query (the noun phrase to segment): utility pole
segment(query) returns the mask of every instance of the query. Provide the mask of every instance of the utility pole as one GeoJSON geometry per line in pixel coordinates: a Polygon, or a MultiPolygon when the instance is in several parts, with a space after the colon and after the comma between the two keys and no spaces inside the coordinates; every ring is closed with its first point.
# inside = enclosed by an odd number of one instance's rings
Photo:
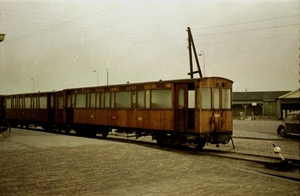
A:
{"type": "Polygon", "coordinates": [[[202,75],[202,74],[198,59],[198,57],[195,46],[192,35],[190,28],[191,27],[187,27],[188,36],[188,40],[189,46],[188,45],[189,51],[190,68],[190,73],[187,74],[190,75],[191,78],[193,78],[193,75],[197,73],[199,73],[200,78],[204,77],[202,75]],[[193,49],[195,59],[196,61],[198,71],[193,71],[193,62],[192,55],[192,51],[193,49]]]}

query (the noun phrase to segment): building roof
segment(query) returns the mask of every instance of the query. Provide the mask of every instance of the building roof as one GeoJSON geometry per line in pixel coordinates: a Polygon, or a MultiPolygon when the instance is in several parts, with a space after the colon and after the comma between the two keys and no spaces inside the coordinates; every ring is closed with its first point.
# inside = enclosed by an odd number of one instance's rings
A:
{"type": "Polygon", "coordinates": [[[236,102],[258,102],[258,103],[266,101],[275,101],[281,96],[286,94],[290,92],[291,91],[268,91],[264,92],[233,92],[233,101],[236,102]]]}
{"type": "Polygon", "coordinates": [[[289,99],[298,98],[299,100],[300,96],[300,89],[297,89],[295,90],[280,96],[279,99],[289,99]]]}

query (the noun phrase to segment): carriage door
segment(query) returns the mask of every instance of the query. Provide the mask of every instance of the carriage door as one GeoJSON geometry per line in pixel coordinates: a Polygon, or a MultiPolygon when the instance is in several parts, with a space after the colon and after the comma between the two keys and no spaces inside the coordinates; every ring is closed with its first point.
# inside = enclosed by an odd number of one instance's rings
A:
{"type": "Polygon", "coordinates": [[[175,99],[174,109],[174,113],[175,117],[174,116],[175,126],[175,130],[178,131],[187,131],[188,121],[188,85],[186,84],[175,84],[175,95],[174,99],[175,99]]]}
{"type": "Polygon", "coordinates": [[[66,91],[66,94],[64,102],[65,102],[64,111],[63,118],[64,116],[64,122],[68,125],[73,122],[74,108],[74,94],[72,92],[68,91],[66,91]]]}
{"type": "Polygon", "coordinates": [[[55,118],[56,116],[55,122],[58,123],[62,123],[63,121],[63,108],[64,102],[63,104],[64,100],[64,92],[60,91],[62,92],[58,92],[56,93],[55,106],[55,118]]]}

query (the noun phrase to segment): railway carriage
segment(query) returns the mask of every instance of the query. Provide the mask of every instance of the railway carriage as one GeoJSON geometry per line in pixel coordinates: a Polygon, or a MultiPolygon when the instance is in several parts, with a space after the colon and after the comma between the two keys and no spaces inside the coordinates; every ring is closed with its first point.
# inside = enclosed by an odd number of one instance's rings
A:
{"type": "Polygon", "coordinates": [[[231,138],[232,132],[232,81],[225,78],[215,77],[206,77],[208,78],[163,81],[129,84],[91,87],[68,89],[61,92],[56,97],[64,102],[61,112],[64,126],[75,130],[78,134],[82,134],[90,136],[100,133],[105,137],[111,129],[128,133],[135,133],[137,137],[151,135],[161,145],[179,145],[185,143],[194,143],[201,149],[207,142],[214,144],[225,144],[229,142],[231,138]]]}
{"type": "Polygon", "coordinates": [[[63,130],[67,132],[74,130],[80,135],[93,136],[100,133],[105,138],[111,130],[115,129],[120,132],[135,133],[136,137],[151,135],[154,140],[160,145],[170,145],[175,146],[187,143],[194,143],[201,149],[206,143],[217,144],[227,144],[231,139],[233,122],[231,104],[232,106],[232,81],[228,79],[219,77],[208,77],[197,79],[189,79],[162,81],[139,83],[66,89],[61,91],[54,92],[33,93],[1,96],[1,116],[6,118],[13,127],[30,127],[28,125],[41,126],[45,129],[50,129],[63,130]]]}
{"type": "Polygon", "coordinates": [[[45,92],[41,93],[40,92],[36,93],[31,93],[14,95],[10,95],[2,96],[5,98],[4,101],[6,113],[6,118],[10,123],[12,127],[24,127],[28,128],[31,125],[37,126],[41,126],[46,129],[53,127],[55,124],[55,92],[45,92]]]}

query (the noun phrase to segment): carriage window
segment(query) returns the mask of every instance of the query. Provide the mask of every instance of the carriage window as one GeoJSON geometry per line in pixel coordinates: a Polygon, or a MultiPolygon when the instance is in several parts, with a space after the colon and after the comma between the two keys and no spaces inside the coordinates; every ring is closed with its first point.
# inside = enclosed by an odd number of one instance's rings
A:
{"type": "Polygon", "coordinates": [[[46,109],[47,107],[47,97],[40,97],[40,108],[42,109],[46,109]]]}
{"type": "Polygon", "coordinates": [[[75,105],[76,103],[76,108],[85,108],[86,106],[86,94],[76,94],[76,101],[75,105]]]}
{"type": "Polygon", "coordinates": [[[87,108],[90,108],[90,94],[86,94],[87,106],[86,104],[87,108]]]}
{"type": "Polygon", "coordinates": [[[19,108],[19,99],[17,98],[11,98],[11,108],[19,108]]]}
{"type": "Polygon", "coordinates": [[[188,108],[195,108],[195,90],[189,90],[188,93],[188,108]]]}
{"type": "Polygon", "coordinates": [[[144,108],[145,106],[145,100],[144,102],[145,94],[143,90],[141,91],[136,92],[139,94],[137,94],[138,98],[137,99],[138,103],[137,104],[137,108],[144,108]]]}
{"type": "Polygon", "coordinates": [[[63,104],[64,106],[63,100],[63,96],[59,96],[57,102],[57,108],[59,109],[63,109],[63,104]]]}
{"type": "Polygon", "coordinates": [[[132,102],[132,108],[136,108],[137,106],[136,101],[137,103],[137,98],[136,100],[137,96],[137,91],[132,91],[132,100],[131,98],[132,102]]]}
{"type": "Polygon", "coordinates": [[[104,92],[104,98],[105,98],[104,102],[104,106],[105,108],[109,108],[110,106],[110,92],[106,92],[105,94],[104,92]]]}
{"type": "Polygon", "coordinates": [[[220,107],[220,93],[219,88],[214,88],[214,109],[219,109],[220,107]]]}
{"type": "Polygon", "coordinates": [[[172,102],[171,89],[168,89],[164,90],[152,90],[152,108],[171,108],[172,102]]]}
{"type": "Polygon", "coordinates": [[[111,92],[110,97],[111,95],[111,108],[115,108],[115,92],[111,92]]]}
{"type": "Polygon", "coordinates": [[[222,108],[225,109],[231,109],[231,93],[230,89],[222,89],[222,97],[223,95],[222,102],[222,108]]]}
{"type": "Polygon", "coordinates": [[[104,102],[105,104],[104,99],[105,101],[104,97],[104,93],[102,93],[100,94],[101,98],[100,102],[101,100],[100,104],[101,103],[100,107],[103,108],[104,108],[104,102]]]}
{"type": "Polygon", "coordinates": [[[123,92],[116,92],[116,108],[130,108],[131,106],[131,91],[127,91],[123,92]]]}
{"type": "Polygon", "coordinates": [[[19,103],[18,107],[19,106],[18,108],[24,108],[24,98],[16,98],[20,101],[17,103],[19,103]]]}
{"type": "Polygon", "coordinates": [[[100,93],[97,93],[96,96],[96,107],[99,108],[100,106],[100,101],[101,101],[100,97],[100,93]]]}
{"type": "Polygon", "coordinates": [[[95,93],[91,93],[90,97],[91,101],[90,106],[91,108],[95,108],[96,106],[96,94],[95,93]]]}
{"type": "Polygon", "coordinates": [[[36,102],[37,97],[32,97],[32,108],[37,108],[37,100],[36,102]]]}
{"type": "Polygon", "coordinates": [[[31,98],[29,97],[25,97],[25,107],[26,109],[31,108],[31,98]]]}
{"type": "Polygon", "coordinates": [[[211,109],[211,89],[209,88],[202,88],[202,109],[211,109]]]}
{"type": "Polygon", "coordinates": [[[150,90],[146,90],[146,108],[150,108],[150,90]]]}
{"type": "Polygon", "coordinates": [[[67,102],[68,100],[67,106],[68,108],[72,108],[74,105],[74,94],[70,95],[67,95],[67,102]]]}
{"type": "Polygon", "coordinates": [[[6,107],[7,109],[11,109],[12,107],[12,99],[8,98],[6,100],[6,107]]]}
{"type": "Polygon", "coordinates": [[[180,108],[184,108],[184,88],[180,88],[179,90],[178,97],[178,107],[180,108]]]}

